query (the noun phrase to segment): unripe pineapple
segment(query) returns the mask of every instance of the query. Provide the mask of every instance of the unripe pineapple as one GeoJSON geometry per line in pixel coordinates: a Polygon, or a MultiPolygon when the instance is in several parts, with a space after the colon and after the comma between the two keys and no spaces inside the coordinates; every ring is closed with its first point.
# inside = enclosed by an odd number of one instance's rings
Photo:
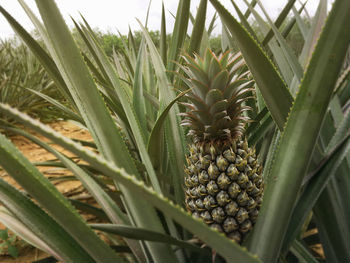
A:
{"type": "Polygon", "coordinates": [[[191,86],[192,90],[186,95],[190,103],[182,103],[188,108],[188,112],[181,114],[183,118],[182,125],[189,126],[189,134],[194,142],[189,148],[189,154],[187,158],[188,165],[185,169],[186,176],[185,178],[186,206],[188,210],[194,217],[201,218],[209,225],[237,242],[241,243],[256,221],[262,201],[263,187],[262,168],[257,161],[255,149],[249,148],[244,135],[244,127],[249,118],[241,115],[249,108],[241,104],[246,101],[251,81],[247,78],[248,73],[245,63],[240,54],[230,55],[229,51],[218,57],[208,49],[203,59],[197,56],[193,57],[185,56],[186,64],[183,69],[188,78],[186,82],[191,86]]]}

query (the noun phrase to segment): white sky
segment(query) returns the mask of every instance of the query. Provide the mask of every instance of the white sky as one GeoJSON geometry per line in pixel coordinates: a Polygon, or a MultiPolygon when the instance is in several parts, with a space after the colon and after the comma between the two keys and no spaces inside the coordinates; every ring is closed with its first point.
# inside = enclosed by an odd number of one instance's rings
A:
{"type": "MultiPolygon", "coordinates": [[[[79,12],[84,16],[89,23],[91,27],[100,29],[105,32],[108,31],[115,33],[119,30],[122,34],[126,34],[130,25],[132,30],[140,30],[136,18],[138,18],[143,24],[145,20],[149,0],[55,0],[69,26],[74,27],[70,17],[71,16],[78,21],[80,17],[79,12]]],[[[34,29],[30,21],[17,1],[13,0],[0,0],[0,4],[6,10],[26,29],[30,31],[34,29]]],[[[160,25],[162,0],[152,0],[148,25],[149,30],[160,30],[160,25]]],[[[274,20],[287,2],[287,0],[261,0],[262,4],[274,20]]],[[[167,28],[167,33],[171,32],[173,25],[173,18],[170,13],[175,15],[178,3],[178,0],[163,0],[166,12],[167,28]]],[[[14,35],[12,29],[8,24],[4,17],[0,13],[0,40],[14,35]]],[[[306,7],[310,15],[313,15],[320,0],[309,0],[306,7]]],[[[208,2],[207,23],[211,19],[214,13],[214,8],[208,2]]],[[[27,5],[39,16],[34,0],[26,0],[27,5]]],[[[191,11],[194,13],[199,4],[200,0],[191,0],[191,11]]],[[[233,12],[232,4],[230,0],[220,0],[229,10],[233,12]]],[[[243,0],[234,0],[244,11],[246,7],[243,0]]],[[[218,20],[215,33],[221,33],[218,20]]]]}

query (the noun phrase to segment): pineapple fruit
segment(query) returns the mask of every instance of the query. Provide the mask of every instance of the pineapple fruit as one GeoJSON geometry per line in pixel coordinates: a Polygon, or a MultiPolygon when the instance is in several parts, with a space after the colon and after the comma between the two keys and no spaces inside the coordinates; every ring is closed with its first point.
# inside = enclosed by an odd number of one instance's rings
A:
{"type": "Polygon", "coordinates": [[[185,190],[186,196],[185,200],[187,209],[194,217],[200,218],[211,227],[223,233],[229,238],[240,244],[256,222],[262,200],[263,192],[262,166],[258,163],[255,153],[255,149],[248,147],[247,141],[244,136],[244,126],[249,119],[242,114],[250,108],[241,104],[248,99],[247,95],[251,82],[248,77],[249,72],[239,52],[233,56],[227,52],[217,57],[213,52],[208,49],[203,59],[196,55],[195,57],[185,56],[186,64],[183,69],[187,77],[185,81],[193,89],[186,95],[190,103],[181,103],[189,109],[182,115],[182,125],[190,127],[188,135],[192,138],[193,142],[189,147],[189,154],[186,158],[188,164],[185,170],[185,190]]]}

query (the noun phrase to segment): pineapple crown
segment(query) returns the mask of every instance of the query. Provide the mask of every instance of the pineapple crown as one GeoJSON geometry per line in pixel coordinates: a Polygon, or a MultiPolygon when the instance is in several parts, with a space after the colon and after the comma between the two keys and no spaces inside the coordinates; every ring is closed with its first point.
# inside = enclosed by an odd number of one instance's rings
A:
{"type": "Polygon", "coordinates": [[[193,137],[194,142],[224,142],[230,139],[235,139],[243,134],[245,123],[250,119],[242,115],[244,111],[250,110],[250,107],[243,105],[243,102],[250,98],[247,94],[251,89],[253,82],[249,77],[249,72],[243,59],[240,52],[232,54],[228,51],[217,56],[209,49],[207,49],[203,58],[194,54],[194,58],[187,54],[184,57],[186,63],[181,68],[187,76],[184,80],[187,85],[191,87],[191,91],[185,95],[190,103],[180,103],[189,109],[186,113],[179,113],[183,118],[181,125],[190,127],[188,135],[193,137]]]}

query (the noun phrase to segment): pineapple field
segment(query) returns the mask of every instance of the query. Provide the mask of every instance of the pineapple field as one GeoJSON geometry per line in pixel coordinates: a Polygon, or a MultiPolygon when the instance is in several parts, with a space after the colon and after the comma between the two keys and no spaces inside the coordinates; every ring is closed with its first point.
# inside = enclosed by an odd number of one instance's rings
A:
{"type": "Polygon", "coordinates": [[[250,263],[283,263],[350,262],[350,27],[350,0],[316,0],[315,14],[309,15],[307,1],[286,0],[275,18],[259,0],[228,1],[220,0],[178,0],[176,13],[168,12],[166,0],[158,9],[161,18],[157,31],[150,30],[148,24],[150,10],[157,7],[150,2],[144,23],[137,18],[138,28],[129,29],[129,33],[116,35],[94,29],[84,15],[70,18],[75,28],[69,27],[58,6],[60,0],[35,0],[35,10],[23,0],[17,1],[35,28],[33,32],[25,29],[16,16],[0,4],[0,14],[16,33],[16,37],[0,41],[0,262],[36,262],[107,263],[111,262],[250,263]]]}

